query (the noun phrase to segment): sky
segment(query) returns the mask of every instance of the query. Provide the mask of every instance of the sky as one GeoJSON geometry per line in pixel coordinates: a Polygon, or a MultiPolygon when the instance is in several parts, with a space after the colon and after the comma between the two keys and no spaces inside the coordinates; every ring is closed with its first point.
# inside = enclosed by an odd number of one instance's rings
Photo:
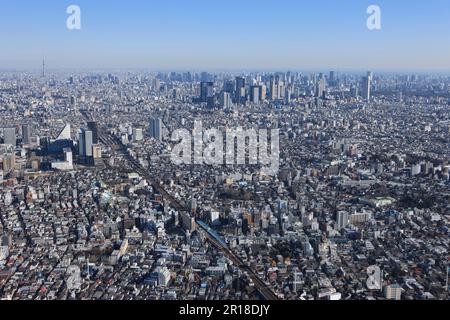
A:
{"type": "Polygon", "coordinates": [[[48,69],[74,68],[83,69],[133,68],[159,70],[325,70],[450,71],[450,1],[446,0],[195,0],[22,0],[0,0],[0,69],[28,69],[39,68],[44,55],[48,69]],[[366,25],[368,5],[377,4],[381,9],[381,30],[369,31],[366,25]],[[81,30],[67,30],[67,7],[73,4],[81,8],[81,30]]]}

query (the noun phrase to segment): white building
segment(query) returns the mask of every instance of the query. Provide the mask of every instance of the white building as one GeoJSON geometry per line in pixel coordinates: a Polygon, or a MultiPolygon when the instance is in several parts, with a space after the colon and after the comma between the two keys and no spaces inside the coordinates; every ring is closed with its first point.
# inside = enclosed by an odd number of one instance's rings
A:
{"type": "Polygon", "coordinates": [[[337,213],[336,224],[337,222],[336,226],[338,230],[340,230],[344,228],[348,225],[349,221],[349,216],[348,212],[343,211],[340,211],[337,213]]]}
{"type": "Polygon", "coordinates": [[[157,269],[158,277],[158,286],[164,286],[164,287],[168,285],[170,281],[170,272],[166,267],[162,267],[157,269]]]}
{"type": "Polygon", "coordinates": [[[402,289],[399,285],[395,284],[393,285],[391,285],[384,287],[384,294],[386,299],[391,300],[401,300],[402,290],[402,289]]]}
{"type": "Polygon", "coordinates": [[[8,246],[0,246],[0,261],[5,260],[8,258],[9,254],[9,250],[8,246]]]}
{"type": "Polygon", "coordinates": [[[419,175],[421,172],[421,165],[419,164],[415,164],[417,165],[413,165],[411,171],[411,175],[414,176],[419,175]]]}
{"type": "Polygon", "coordinates": [[[71,149],[70,148],[66,148],[62,150],[64,151],[65,160],[64,161],[56,162],[52,162],[51,167],[52,165],[52,169],[58,170],[62,171],[73,170],[73,154],[71,149]]]}

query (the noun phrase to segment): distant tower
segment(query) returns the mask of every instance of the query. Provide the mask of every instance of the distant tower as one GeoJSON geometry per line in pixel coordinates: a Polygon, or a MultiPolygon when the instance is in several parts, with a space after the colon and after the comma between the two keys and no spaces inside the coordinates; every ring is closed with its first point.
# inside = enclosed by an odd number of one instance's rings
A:
{"type": "Polygon", "coordinates": [[[45,75],[45,59],[43,56],[42,65],[42,76],[44,79],[45,75]]]}
{"type": "Polygon", "coordinates": [[[369,71],[368,73],[367,71],[367,76],[365,77],[363,77],[363,98],[369,102],[371,99],[371,83],[373,79],[373,73],[369,71]]]}

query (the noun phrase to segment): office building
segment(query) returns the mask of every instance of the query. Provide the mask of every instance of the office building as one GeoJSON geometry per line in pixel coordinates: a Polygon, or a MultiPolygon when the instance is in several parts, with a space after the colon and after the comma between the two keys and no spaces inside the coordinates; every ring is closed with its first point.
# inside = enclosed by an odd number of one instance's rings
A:
{"type": "Polygon", "coordinates": [[[262,86],[251,86],[250,91],[250,101],[255,104],[258,104],[262,99],[262,86]]]}
{"type": "Polygon", "coordinates": [[[232,102],[231,95],[229,92],[222,92],[220,98],[220,106],[223,108],[230,108],[232,106],[232,102]]]}
{"type": "Polygon", "coordinates": [[[274,76],[276,77],[271,76],[270,81],[270,96],[271,100],[278,100],[283,98],[284,94],[284,84],[281,80],[280,82],[280,76],[274,76]]]}
{"type": "Polygon", "coordinates": [[[236,103],[238,103],[240,104],[245,102],[246,93],[245,91],[246,81],[245,83],[245,78],[241,77],[236,77],[236,86],[235,95],[236,93],[235,99],[236,103]]]}
{"type": "Polygon", "coordinates": [[[337,230],[340,230],[344,228],[348,225],[349,221],[349,216],[348,212],[342,211],[337,212],[336,223],[337,230]]]}
{"type": "Polygon", "coordinates": [[[233,81],[229,80],[228,80],[224,82],[223,91],[228,92],[228,93],[233,94],[235,91],[235,85],[233,81]]]}
{"type": "Polygon", "coordinates": [[[93,156],[93,136],[92,131],[85,129],[81,129],[79,133],[79,150],[80,162],[86,164],[92,164],[93,156]]]}
{"type": "Polygon", "coordinates": [[[88,128],[92,133],[93,140],[93,144],[97,144],[99,143],[98,130],[97,122],[93,121],[89,121],[87,124],[88,128]]]}
{"type": "Polygon", "coordinates": [[[4,138],[4,143],[5,145],[9,145],[16,146],[16,129],[12,127],[8,128],[4,128],[3,130],[4,138]]]}
{"type": "Polygon", "coordinates": [[[363,98],[367,101],[369,102],[371,99],[371,88],[372,76],[373,78],[372,72],[367,72],[367,76],[365,77],[363,77],[363,85],[362,83],[363,89],[363,98]]]}
{"type": "Polygon", "coordinates": [[[22,143],[25,144],[30,144],[31,142],[31,126],[28,124],[23,124],[22,127],[22,143]]]}
{"type": "Polygon", "coordinates": [[[150,127],[149,131],[150,137],[155,139],[159,141],[162,141],[162,120],[158,118],[151,118],[150,121],[150,127]]]}
{"type": "Polygon", "coordinates": [[[212,82],[201,82],[200,85],[200,102],[208,102],[209,99],[213,98],[214,94],[214,83],[212,82]]]}
{"type": "Polygon", "coordinates": [[[320,98],[324,98],[325,97],[326,87],[326,82],[325,78],[323,74],[320,74],[319,79],[316,86],[316,97],[320,98]]]}

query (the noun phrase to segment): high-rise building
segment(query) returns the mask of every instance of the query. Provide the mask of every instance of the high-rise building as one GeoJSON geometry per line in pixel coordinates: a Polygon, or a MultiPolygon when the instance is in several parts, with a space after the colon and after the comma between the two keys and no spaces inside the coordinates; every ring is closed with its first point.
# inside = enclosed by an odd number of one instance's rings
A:
{"type": "Polygon", "coordinates": [[[212,82],[201,82],[200,85],[200,102],[208,102],[208,99],[212,98],[214,95],[214,83],[212,82]]]}
{"type": "Polygon", "coordinates": [[[358,85],[356,85],[352,87],[350,91],[351,96],[354,98],[358,98],[359,96],[359,89],[358,85]]]}
{"type": "Polygon", "coordinates": [[[232,102],[231,95],[229,92],[225,92],[225,91],[221,93],[220,100],[220,106],[223,108],[230,108],[232,106],[232,102]]]}
{"type": "Polygon", "coordinates": [[[22,127],[22,140],[23,144],[30,144],[31,142],[31,126],[28,124],[23,124],[22,127]]]}
{"type": "Polygon", "coordinates": [[[5,128],[3,129],[4,139],[4,143],[5,145],[9,145],[16,146],[16,129],[13,127],[9,127],[11,128],[5,128]]]}
{"type": "Polygon", "coordinates": [[[266,85],[261,85],[261,90],[260,99],[261,101],[265,101],[266,99],[267,93],[267,89],[266,85]]]}
{"type": "Polygon", "coordinates": [[[98,130],[97,122],[93,121],[89,121],[87,124],[89,130],[92,131],[93,143],[93,144],[97,144],[99,143],[98,130]]]}
{"type": "Polygon", "coordinates": [[[150,121],[150,127],[149,131],[150,137],[151,137],[159,141],[162,141],[162,123],[161,119],[157,118],[151,118],[150,121]]]}
{"type": "Polygon", "coordinates": [[[71,107],[76,108],[77,106],[77,100],[76,96],[71,96],[70,99],[70,103],[71,107]]]}
{"type": "Polygon", "coordinates": [[[243,103],[245,100],[245,89],[246,83],[245,78],[241,77],[236,77],[236,86],[235,95],[236,93],[235,99],[236,103],[243,103]]]}
{"type": "Polygon", "coordinates": [[[279,75],[275,76],[276,77],[271,76],[270,81],[270,96],[271,100],[278,100],[283,98],[284,96],[284,84],[281,80],[280,82],[280,77],[279,75]]]}
{"type": "Polygon", "coordinates": [[[273,100],[277,100],[278,98],[278,79],[276,79],[272,76],[271,75],[270,82],[270,99],[273,100]]]}
{"type": "Polygon", "coordinates": [[[285,96],[284,94],[285,103],[289,104],[291,101],[291,89],[288,87],[286,87],[285,90],[285,96]]]}
{"type": "Polygon", "coordinates": [[[81,129],[79,133],[79,150],[80,160],[85,163],[87,164],[92,160],[93,154],[93,136],[92,131],[85,129],[81,129]]]}
{"type": "Polygon", "coordinates": [[[230,93],[230,94],[235,92],[235,85],[233,81],[232,80],[228,80],[224,82],[223,91],[230,93]]]}
{"type": "Polygon", "coordinates": [[[363,89],[363,97],[366,101],[370,101],[371,99],[371,88],[372,76],[373,78],[372,72],[367,72],[367,76],[365,77],[363,77],[363,85],[362,83],[363,89]]]}
{"type": "Polygon", "coordinates": [[[330,71],[329,78],[330,83],[333,84],[334,84],[334,83],[336,80],[336,72],[334,71],[330,71]]]}
{"type": "Polygon", "coordinates": [[[258,104],[262,99],[262,87],[260,86],[251,86],[250,89],[250,101],[255,104],[258,104]]]}
{"type": "Polygon", "coordinates": [[[160,80],[156,78],[153,81],[153,89],[155,92],[159,92],[161,91],[161,87],[160,80]]]}
{"type": "Polygon", "coordinates": [[[337,214],[336,220],[337,226],[337,230],[340,230],[344,228],[348,225],[349,221],[349,216],[348,212],[344,211],[339,211],[337,214]]]}
{"type": "Polygon", "coordinates": [[[316,86],[316,97],[320,98],[324,98],[326,90],[326,82],[325,78],[323,74],[320,74],[319,79],[316,86]]]}

